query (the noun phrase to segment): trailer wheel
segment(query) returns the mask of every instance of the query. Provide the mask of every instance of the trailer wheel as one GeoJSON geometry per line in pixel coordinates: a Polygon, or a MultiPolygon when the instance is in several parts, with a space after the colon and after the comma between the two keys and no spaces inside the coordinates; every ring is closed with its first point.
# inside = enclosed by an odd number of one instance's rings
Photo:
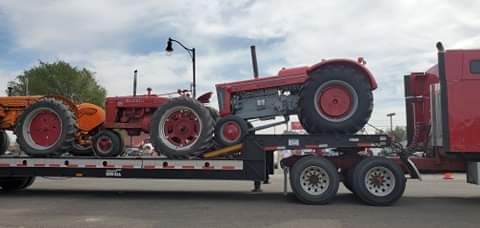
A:
{"type": "Polygon", "coordinates": [[[373,107],[373,97],[369,82],[361,72],[350,66],[337,64],[326,66],[312,73],[302,87],[300,94],[299,107],[299,118],[302,125],[308,133],[355,133],[364,127],[370,117],[373,107]]]}
{"type": "Polygon", "coordinates": [[[215,141],[219,144],[223,146],[235,145],[241,143],[244,138],[248,133],[249,126],[245,120],[237,116],[234,115],[230,115],[220,119],[215,126],[215,141]]]}
{"type": "Polygon", "coordinates": [[[170,99],[168,103],[158,108],[153,117],[150,130],[152,143],[155,149],[169,158],[186,158],[198,156],[208,149],[212,147],[212,141],[214,129],[214,122],[209,110],[196,100],[185,96],[170,99]]]}
{"type": "Polygon", "coordinates": [[[98,132],[93,138],[93,149],[96,156],[103,157],[115,157],[119,155],[123,152],[124,147],[124,143],[122,139],[119,134],[111,130],[106,129],[98,132]]]}
{"type": "Polygon", "coordinates": [[[0,179],[0,186],[3,192],[4,191],[15,191],[24,189],[32,185],[35,179],[35,177],[12,177],[10,178],[4,178],[0,179]]]}
{"type": "Polygon", "coordinates": [[[402,170],[398,165],[389,159],[377,157],[369,157],[359,162],[354,170],[353,179],[353,188],[357,196],[364,202],[370,205],[379,206],[387,206],[397,201],[403,194],[406,184],[406,179],[402,170]]]}
{"type": "Polygon", "coordinates": [[[292,167],[290,175],[290,181],[291,187],[297,198],[304,203],[309,204],[326,204],[332,201],[336,195],[339,187],[339,183],[340,179],[337,171],[334,165],[329,161],[324,158],[310,156],[306,156],[297,161],[292,167]]]}
{"type": "Polygon", "coordinates": [[[75,115],[72,112],[63,102],[54,99],[48,98],[34,103],[25,109],[17,121],[16,126],[17,143],[22,151],[29,155],[37,157],[41,157],[53,155],[59,155],[69,151],[72,149],[75,138],[75,134],[77,130],[76,119],[75,115]]]}
{"type": "Polygon", "coordinates": [[[0,155],[3,155],[7,151],[10,144],[10,141],[8,135],[5,130],[0,130],[0,155]]]}

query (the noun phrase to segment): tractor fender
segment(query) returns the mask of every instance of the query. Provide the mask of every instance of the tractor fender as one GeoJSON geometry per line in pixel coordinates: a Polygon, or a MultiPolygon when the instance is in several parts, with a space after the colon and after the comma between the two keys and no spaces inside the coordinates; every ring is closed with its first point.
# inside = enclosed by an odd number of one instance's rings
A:
{"type": "Polygon", "coordinates": [[[78,110],[77,115],[77,119],[78,127],[81,131],[88,132],[98,127],[104,123],[105,119],[105,113],[104,109],[96,105],[88,103],[81,103],[76,106],[77,110],[78,110]]]}
{"type": "Polygon", "coordinates": [[[306,73],[309,75],[317,70],[329,65],[338,64],[342,64],[351,66],[357,69],[361,72],[362,72],[364,76],[366,76],[369,82],[371,89],[374,90],[377,88],[377,83],[375,79],[371,73],[364,65],[365,61],[364,62],[363,58],[359,58],[359,60],[358,61],[354,61],[349,59],[339,59],[323,60],[323,61],[311,66],[308,68],[306,73]]]}

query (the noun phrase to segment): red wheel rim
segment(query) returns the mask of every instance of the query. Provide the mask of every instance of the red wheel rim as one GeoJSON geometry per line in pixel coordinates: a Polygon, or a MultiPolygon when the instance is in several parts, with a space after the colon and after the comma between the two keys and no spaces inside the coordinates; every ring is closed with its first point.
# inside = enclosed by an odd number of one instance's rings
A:
{"type": "Polygon", "coordinates": [[[97,147],[100,152],[104,152],[102,153],[108,152],[112,149],[113,143],[111,138],[107,136],[101,136],[97,141],[97,147]]]}
{"type": "Polygon", "coordinates": [[[225,140],[229,142],[234,142],[238,140],[241,136],[241,129],[237,122],[229,121],[222,126],[222,136],[224,139],[225,140]]]}
{"type": "Polygon", "coordinates": [[[170,148],[175,149],[187,149],[191,147],[197,140],[201,132],[201,124],[200,120],[198,116],[194,111],[189,108],[183,107],[178,107],[165,114],[165,117],[163,117],[160,125],[161,129],[160,130],[162,139],[170,148]]]}
{"type": "Polygon", "coordinates": [[[351,93],[349,89],[341,85],[329,85],[321,89],[320,94],[316,98],[317,105],[322,114],[334,119],[338,119],[342,118],[346,116],[351,112],[353,103],[351,93]]]}
{"type": "Polygon", "coordinates": [[[43,147],[50,147],[54,145],[59,139],[62,131],[61,128],[62,124],[61,121],[56,113],[48,110],[42,110],[32,115],[30,123],[28,129],[31,140],[37,145],[43,147]]]}

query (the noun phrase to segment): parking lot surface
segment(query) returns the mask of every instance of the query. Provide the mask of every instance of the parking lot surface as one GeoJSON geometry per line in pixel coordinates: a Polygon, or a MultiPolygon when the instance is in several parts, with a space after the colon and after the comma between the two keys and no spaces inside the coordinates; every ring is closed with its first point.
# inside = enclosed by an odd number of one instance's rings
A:
{"type": "Polygon", "coordinates": [[[328,205],[320,206],[305,205],[298,202],[291,193],[285,197],[282,192],[282,175],[273,175],[271,184],[263,185],[263,193],[251,193],[252,183],[239,181],[164,180],[95,179],[91,178],[58,178],[52,179],[40,178],[28,189],[18,193],[0,193],[0,227],[457,227],[480,227],[480,187],[466,184],[463,174],[455,174],[453,180],[443,180],[441,175],[424,176],[424,181],[409,180],[404,197],[395,205],[388,207],[373,207],[362,204],[347,190],[341,186],[338,196],[334,202],[328,205]]]}

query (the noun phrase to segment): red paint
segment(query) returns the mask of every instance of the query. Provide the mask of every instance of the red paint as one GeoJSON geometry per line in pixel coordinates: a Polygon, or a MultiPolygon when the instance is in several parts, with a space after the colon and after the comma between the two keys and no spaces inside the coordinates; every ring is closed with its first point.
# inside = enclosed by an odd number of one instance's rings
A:
{"type": "Polygon", "coordinates": [[[29,127],[30,134],[33,141],[38,145],[45,147],[51,146],[55,144],[58,140],[61,134],[61,121],[56,114],[50,111],[41,111],[34,116],[29,127]]]}
{"type": "Polygon", "coordinates": [[[377,84],[370,71],[361,64],[355,61],[346,59],[334,59],[321,62],[309,67],[305,66],[285,69],[280,70],[277,75],[257,78],[249,80],[218,84],[216,86],[217,90],[223,91],[223,104],[219,109],[221,117],[232,114],[231,100],[234,93],[252,91],[298,84],[302,84],[309,78],[308,74],[316,70],[331,64],[347,64],[353,66],[368,77],[372,90],[377,89],[377,84]]]}
{"type": "Polygon", "coordinates": [[[99,140],[98,145],[98,147],[103,151],[109,151],[112,147],[113,144],[110,138],[104,137],[103,137],[99,140]]]}
{"type": "Polygon", "coordinates": [[[321,112],[325,115],[332,118],[341,118],[345,116],[350,112],[352,104],[352,98],[350,93],[348,89],[343,86],[339,85],[333,85],[322,89],[322,90],[316,99],[317,99],[317,104],[321,112]]]}
{"type": "Polygon", "coordinates": [[[182,109],[170,113],[165,122],[163,128],[163,133],[165,138],[172,144],[180,148],[193,144],[200,134],[200,121],[194,113],[190,110],[186,109],[182,109]]]}
{"type": "Polygon", "coordinates": [[[222,133],[224,138],[228,140],[233,141],[237,140],[241,135],[241,129],[239,125],[235,122],[232,121],[228,122],[227,122],[224,124],[222,133]]]}
{"type": "Polygon", "coordinates": [[[471,59],[480,60],[480,50],[447,50],[445,54],[445,66],[447,83],[448,99],[448,125],[450,141],[450,148],[445,149],[450,152],[475,153],[480,153],[480,142],[479,138],[480,130],[480,107],[479,103],[480,87],[480,74],[472,74],[469,69],[471,59]]]}
{"type": "Polygon", "coordinates": [[[142,131],[148,133],[149,131],[151,118],[153,115],[157,108],[167,103],[169,99],[165,97],[160,97],[156,95],[143,95],[139,96],[106,97],[106,117],[104,127],[108,128],[131,129],[131,131],[126,131],[131,135],[136,135],[142,131]]]}

